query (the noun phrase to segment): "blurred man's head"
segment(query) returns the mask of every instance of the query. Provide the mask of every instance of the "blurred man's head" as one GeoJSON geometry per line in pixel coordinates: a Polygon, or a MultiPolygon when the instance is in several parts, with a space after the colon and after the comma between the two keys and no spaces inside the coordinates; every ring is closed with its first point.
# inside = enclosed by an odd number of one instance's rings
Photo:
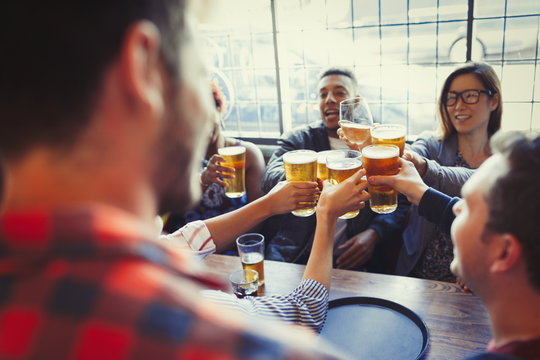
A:
{"type": "Polygon", "coordinates": [[[139,166],[141,172],[146,171],[153,196],[168,208],[182,209],[201,193],[192,169],[198,169],[209,129],[208,117],[211,101],[208,83],[186,22],[184,0],[138,0],[76,1],[16,0],[0,4],[0,38],[4,48],[0,70],[0,150],[9,169],[29,155],[39,152],[54,153],[59,159],[68,156],[83,145],[101,152],[104,161],[118,153],[126,154],[126,161],[133,160],[131,154],[142,155],[139,166]]]}
{"type": "Polygon", "coordinates": [[[322,120],[327,128],[331,130],[337,130],[339,127],[339,105],[342,100],[356,96],[358,91],[358,84],[355,76],[350,70],[342,68],[330,68],[323,71],[319,77],[318,90],[319,107],[322,120]]]}
{"type": "Polygon", "coordinates": [[[537,184],[540,174],[540,137],[536,135],[526,136],[517,132],[494,134],[491,144],[495,154],[486,161],[465,184],[462,190],[463,199],[455,207],[456,218],[452,226],[452,236],[454,243],[454,259],[451,265],[452,271],[481,296],[489,293],[494,279],[515,279],[521,274],[535,291],[540,293],[540,243],[538,235],[538,214],[540,214],[540,194],[537,184]]]}

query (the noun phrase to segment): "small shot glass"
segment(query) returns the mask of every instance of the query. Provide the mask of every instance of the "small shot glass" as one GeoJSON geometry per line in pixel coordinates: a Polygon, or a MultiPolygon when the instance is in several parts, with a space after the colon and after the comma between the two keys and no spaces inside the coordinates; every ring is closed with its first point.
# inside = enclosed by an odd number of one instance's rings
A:
{"type": "Polygon", "coordinates": [[[242,298],[246,296],[257,296],[258,284],[258,280],[259,276],[257,271],[249,269],[244,269],[233,272],[229,277],[234,293],[238,298],[242,298]]]}

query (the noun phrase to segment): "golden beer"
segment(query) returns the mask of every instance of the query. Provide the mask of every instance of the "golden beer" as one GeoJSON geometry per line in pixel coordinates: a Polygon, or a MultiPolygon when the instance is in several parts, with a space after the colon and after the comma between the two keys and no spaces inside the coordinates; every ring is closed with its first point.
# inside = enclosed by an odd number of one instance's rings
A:
{"type": "MultiPolygon", "coordinates": [[[[283,159],[285,171],[286,180],[290,182],[301,182],[305,181],[312,182],[316,182],[317,176],[317,154],[315,151],[307,150],[296,150],[288,152],[283,155],[283,159]]],[[[315,211],[315,204],[311,202],[305,202],[306,208],[292,211],[292,214],[296,216],[305,217],[312,215],[315,211]]]]}
{"type": "MultiPolygon", "coordinates": [[[[399,165],[398,161],[399,153],[399,148],[394,145],[381,144],[383,145],[373,145],[365,147],[362,151],[364,166],[366,172],[366,176],[381,175],[396,175],[399,171],[399,165]]],[[[368,185],[368,190],[370,194],[370,207],[375,213],[385,214],[393,212],[397,207],[397,193],[392,187],[384,185],[368,185]]]]}
{"type": "Polygon", "coordinates": [[[382,124],[374,127],[371,131],[371,140],[373,145],[380,144],[389,144],[398,146],[400,150],[400,155],[398,156],[403,156],[405,145],[406,129],[404,126],[395,124],[382,124]]]}
{"type": "Polygon", "coordinates": [[[262,285],[264,282],[264,236],[257,233],[249,233],[239,236],[236,241],[238,252],[243,268],[254,270],[259,274],[258,285],[262,285]]]}
{"type": "Polygon", "coordinates": [[[359,145],[360,149],[366,146],[371,144],[371,126],[364,124],[355,123],[351,121],[345,120],[340,120],[339,124],[348,140],[358,145],[359,145]]]}
{"type": "Polygon", "coordinates": [[[258,286],[262,285],[264,282],[264,257],[261,253],[255,252],[247,253],[241,255],[241,261],[243,269],[249,269],[257,271],[259,275],[258,286]]]}
{"type": "MultiPolygon", "coordinates": [[[[338,184],[344,181],[354,174],[362,168],[361,153],[356,151],[335,151],[338,152],[342,152],[344,156],[335,156],[331,154],[327,156],[327,164],[329,179],[330,182],[334,184],[338,184]]],[[[355,217],[359,214],[359,210],[355,210],[346,213],[340,216],[341,219],[350,219],[355,217]]]]}
{"type": "Polygon", "coordinates": [[[317,153],[317,178],[321,180],[321,181],[328,180],[328,172],[326,164],[327,155],[333,152],[333,150],[324,150],[326,151],[321,151],[317,153]]]}
{"type": "Polygon", "coordinates": [[[225,162],[220,164],[223,166],[234,169],[234,178],[230,179],[226,178],[222,179],[229,185],[225,189],[225,195],[230,198],[237,198],[242,197],[245,193],[245,158],[246,148],[242,146],[234,146],[230,147],[226,147],[218,149],[218,154],[224,158],[225,162]]]}

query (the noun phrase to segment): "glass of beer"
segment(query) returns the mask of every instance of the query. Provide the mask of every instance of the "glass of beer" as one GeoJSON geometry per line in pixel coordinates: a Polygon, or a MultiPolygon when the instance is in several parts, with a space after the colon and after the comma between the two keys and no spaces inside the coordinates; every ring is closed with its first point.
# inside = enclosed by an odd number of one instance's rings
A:
{"type": "Polygon", "coordinates": [[[371,138],[372,144],[390,144],[398,146],[400,150],[400,156],[403,156],[405,145],[406,130],[405,126],[396,124],[378,124],[372,128],[371,133],[371,138]]]}
{"type": "Polygon", "coordinates": [[[249,269],[254,270],[259,274],[258,283],[259,286],[264,284],[264,236],[257,233],[250,233],[239,236],[236,240],[236,242],[243,269],[249,269]]]}
{"type": "Polygon", "coordinates": [[[258,286],[258,275],[257,271],[249,269],[244,269],[233,272],[229,277],[234,293],[238,298],[242,298],[246,296],[257,296],[258,286]]]}
{"type": "Polygon", "coordinates": [[[333,152],[333,150],[327,150],[323,151],[317,152],[317,178],[321,180],[321,181],[328,180],[328,172],[326,164],[327,155],[333,152]]]}
{"type": "MultiPolygon", "coordinates": [[[[317,152],[310,150],[296,150],[287,152],[283,156],[286,180],[289,182],[302,182],[306,181],[311,182],[316,182],[317,176],[317,152]]],[[[306,202],[306,208],[292,211],[293,216],[306,217],[315,213],[315,204],[311,202],[306,202]]]]}
{"type": "Polygon", "coordinates": [[[218,154],[224,158],[225,162],[220,164],[223,166],[234,169],[234,178],[230,179],[226,178],[224,180],[228,185],[225,189],[225,195],[230,198],[237,198],[242,197],[245,193],[245,166],[246,148],[242,146],[232,146],[230,147],[218,148],[218,154]]]}
{"type": "MultiPolygon", "coordinates": [[[[379,144],[365,147],[362,151],[363,161],[367,177],[375,175],[396,175],[399,171],[399,165],[398,161],[399,153],[399,149],[396,145],[386,144],[379,144]]],[[[368,185],[368,191],[370,194],[370,206],[373,211],[380,214],[385,214],[393,212],[397,207],[397,193],[392,187],[384,185],[368,185]]]]}
{"type": "MultiPolygon", "coordinates": [[[[326,156],[327,161],[326,164],[327,165],[329,181],[333,184],[338,184],[344,181],[362,168],[362,152],[351,150],[335,150],[326,156]]],[[[350,219],[356,217],[359,213],[359,209],[354,211],[351,211],[344,214],[339,217],[341,219],[350,219]]]]}
{"type": "Polygon", "coordinates": [[[355,97],[342,101],[340,104],[340,120],[339,124],[348,140],[358,145],[360,150],[365,146],[370,144],[371,138],[370,130],[373,125],[372,115],[366,101],[361,97],[355,97]]]}

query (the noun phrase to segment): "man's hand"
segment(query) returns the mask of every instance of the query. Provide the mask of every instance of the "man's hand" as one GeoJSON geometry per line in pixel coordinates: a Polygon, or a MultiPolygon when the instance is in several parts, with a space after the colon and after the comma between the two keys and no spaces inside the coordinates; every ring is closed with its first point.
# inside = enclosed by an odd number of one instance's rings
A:
{"type": "Polygon", "coordinates": [[[351,269],[356,268],[368,261],[371,257],[375,248],[375,246],[379,240],[378,234],[372,229],[367,229],[350,239],[345,243],[339,246],[337,250],[346,250],[337,260],[337,268],[342,269],[351,269]]]}
{"type": "Polygon", "coordinates": [[[405,150],[405,152],[403,156],[403,159],[407,160],[413,163],[416,169],[422,178],[425,174],[427,169],[427,162],[425,158],[414,151],[410,150],[405,150]]]}

